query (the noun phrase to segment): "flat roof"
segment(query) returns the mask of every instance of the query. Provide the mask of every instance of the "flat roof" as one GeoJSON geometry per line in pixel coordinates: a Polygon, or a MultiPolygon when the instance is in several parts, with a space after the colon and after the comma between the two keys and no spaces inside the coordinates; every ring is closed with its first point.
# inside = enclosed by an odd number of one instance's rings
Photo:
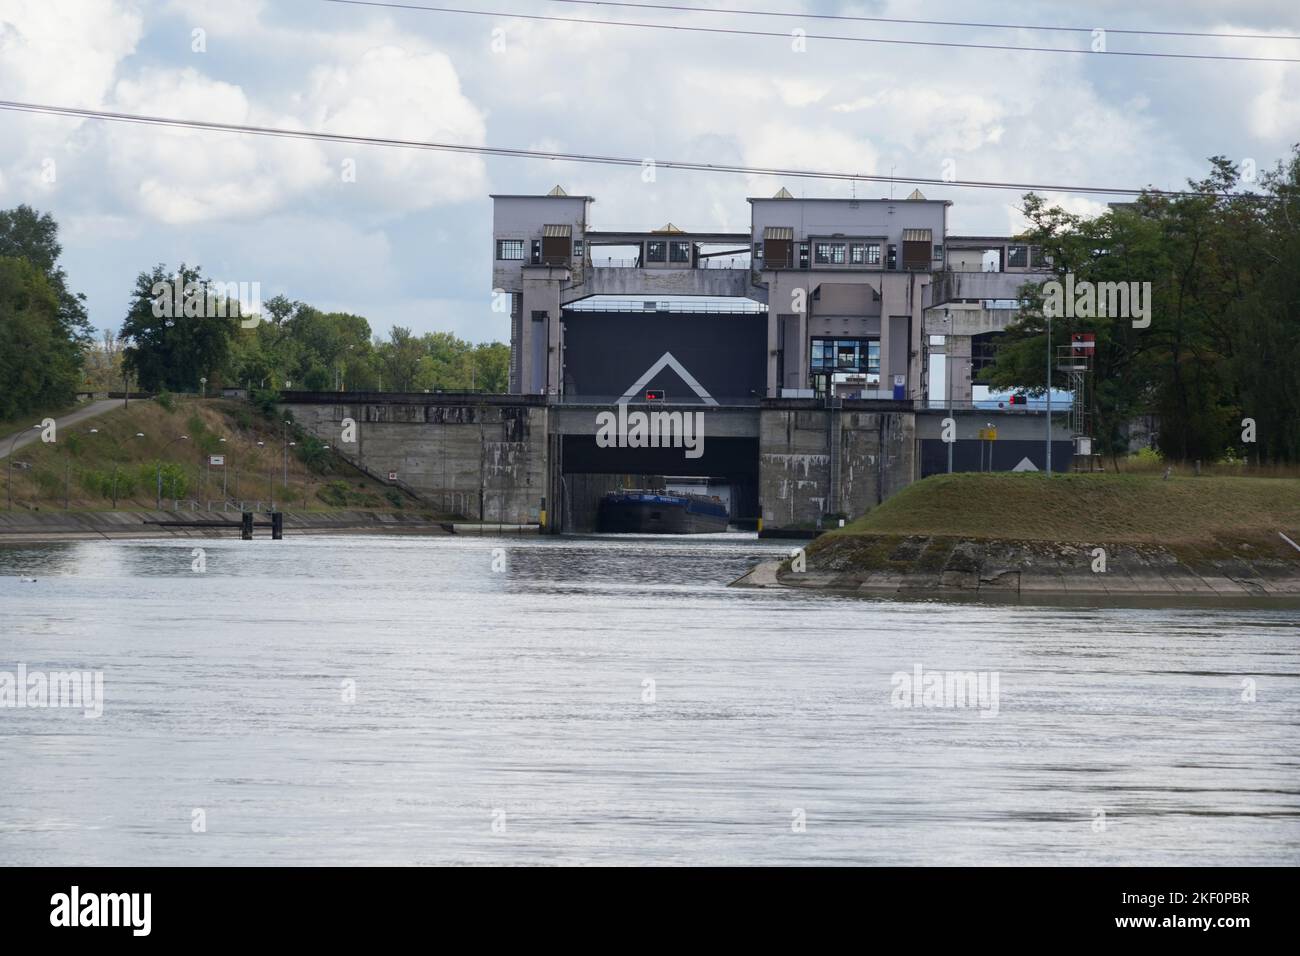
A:
{"type": "Polygon", "coordinates": [[[496,199],[566,199],[568,200],[579,199],[594,201],[594,197],[583,195],[570,195],[558,196],[546,194],[489,194],[489,198],[496,199]]]}
{"type": "Polygon", "coordinates": [[[909,199],[905,197],[897,199],[879,198],[801,197],[786,198],[766,197],[749,197],[746,201],[751,203],[760,201],[784,203],[805,202],[862,203],[910,204],[941,204],[948,206],[953,204],[953,200],[927,199],[909,199]]]}

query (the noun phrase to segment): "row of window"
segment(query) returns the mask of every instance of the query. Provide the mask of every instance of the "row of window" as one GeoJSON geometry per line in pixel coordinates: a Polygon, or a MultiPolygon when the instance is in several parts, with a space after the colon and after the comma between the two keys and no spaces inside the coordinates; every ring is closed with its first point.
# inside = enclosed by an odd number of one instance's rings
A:
{"type": "MultiPolygon", "coordinates": [[[[898,251],[896,245],[873,241],[817,241],[795,243],[798,269],[809,269],[810,255],[812,264],[818,266],[836,266],[878,268],[883,264],[891,271],[897,268],[898,251]]],[[[791,243],[787,240],[768,240],[754,248],[754,260],[761,269],[765,259],[769,268],[792,268],[795,264],[791,259],[791,243]]],[[[916,262],[907,261],[908,268],[929,266],[929,260],[925,260],[926,251],[923,247],[916,262]]],[[[944,252],[943,244],[933,244],[932,255],[934,260],[942,260],[944,252]]]]}
{"type": "Polygon", "coordinates": [[[1047,265],[1046,258],[1042,246],[1012,245],[1007,247],[1007,267],[1042,267],[1047,265]]]}
{"type": "MultiPolygon", "coordinates": [[[[496,259],[505,261],[521,261],[525,259],[525,240],[519,239],[503,239],[497,241],[497,250],[496,259]]],[[[531,260],[533,264],[541,264],[543,255],[543,240],[534,238],[531,242],[531,260]]],[[[584,253],[584,240],[572,240],[572,258],[582,260],[584,253]]],[[[550,238],[549,243],[564,242],[555,238],[550,238]]],[[[548,259],[553,256],[548,252],[548,259]]]]}
{"type": "Polygon", "coordinates": [[[858,338],[812,338],[810,364],[812,370],[854,372],[879,375],[880,367],[880,343],[878,339],[858,338]]]}

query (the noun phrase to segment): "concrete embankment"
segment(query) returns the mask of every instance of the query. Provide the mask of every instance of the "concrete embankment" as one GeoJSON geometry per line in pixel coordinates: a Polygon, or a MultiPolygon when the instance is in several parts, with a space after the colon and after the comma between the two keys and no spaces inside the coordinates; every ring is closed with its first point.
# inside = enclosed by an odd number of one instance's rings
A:
{"type": "Polygon", "coordinates": [[[1040,594],[1131,597],[1229,597],[1300,598],[1300,494],[1300,483],[1290,479],[1223,477],[1166,481],[1157,476],[952,474],[921,480],[844,528],[822,535],[776,567],[760,567],[735,583],[740,586],[863,591],[874,594],[1017,596],[1040,594]]]}
{"type": "MultiPolygon", "coordinates": [[[[133,538],[239,536],[239,528],[226,525],[240,521],[237,512],[175,512],[171,511],[65,512],[0,512],[0,545],[11,543],[110,538],[133,538]],[[175,522],[195,522],[196,526],[179,526],[175,522]]],[[[417,514],[352,510],[313,513],[285,512],[284,535],[344,533],[405,534],[448,534],[443,522],[417,514]]],[[[258,514],[254,538],[270,537],[267,515],[258,514]]]]}
{"type": "Polygon", "coordinates": [[[1276,548],[1263,541],[1199,550],[1185,546],[1007,541],[924,535],[847,535],[827,537],[817,551],[806,554],[802,572],[798,561],[766,562],[735,582],[735,586],[833,590],[886,594],[1007,597],[1043,595],[1152,597],[1276,597],[1300,599],[1300,562],[1289,557],[1290,547],[1279,535],[1276,548]]]}

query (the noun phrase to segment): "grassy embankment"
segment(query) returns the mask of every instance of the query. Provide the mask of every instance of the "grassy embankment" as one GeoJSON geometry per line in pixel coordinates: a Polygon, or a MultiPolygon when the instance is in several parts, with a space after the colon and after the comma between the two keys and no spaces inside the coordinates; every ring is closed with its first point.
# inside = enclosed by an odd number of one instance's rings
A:
{"type": "MultiPolygon", "coordinates": [[[[34,442],[14,452],[13,485],[14,510],[63,510],[65,501],[65,475],[69,476],[68,508],[77,511],[112,510],[112,475],[117,461],[117,511],[154,509],[156,496],[155,462],[163,461],[164,498],[222,501],[222,469],[203,466],[209,453],[226,456],[226,500],[268,503],[273,479],[276,506],[284,510],[416,510],[420,504],[361,473],[327,450],[311,455],[311,467],[299,455],[311,443],[290,430],[290,439],[298,444],[290,450],[287,489],[284,485],[283,428],[244,402],[173,398],[171,411],[152,400],[132,400],[128,409],[117,409],[59,430],[57,443],[34,442]],[[171,442],[183,433],[189,440],[171,442]]],[[[9,474],[8,462],[0,459],[0,482],[9,474]]],[[[7,499],[7,489],[0,492],[0,508],[7,499]]]]}
{"type": "Polygon", "coordinates": [[[911,485],[864,516],[815,540],[808,549],[810,562],[818,552],[865,567],[892,565],[888,555],[909,536],[997,542],[1154,546],[1199,560],[1240,554],[1243,548],[1294,562],[1300,555],[1278,536],[1281,531],[1300,543],[1300,480],[1283,478],[1211,477],[1173,477],[1165,481],[1158,475],[1070,474],[1048,477],[1039,473],[937,475],[911,485]]]}

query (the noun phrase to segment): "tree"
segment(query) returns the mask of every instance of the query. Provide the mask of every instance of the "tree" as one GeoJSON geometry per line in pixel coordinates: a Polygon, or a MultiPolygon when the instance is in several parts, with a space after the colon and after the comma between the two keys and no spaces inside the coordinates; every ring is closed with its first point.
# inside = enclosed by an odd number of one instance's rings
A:
{"type": "Polygon", "coordinates": [[[174,275],[168,274],[162,264],[138,276],[129,311],[121,331],[122,338],[130,342],[124,353],[125,367],[136,375],[141,387],[150,390],[194,391],[198,389],[200,376],[215,382],[226,369],[231,353],[231,343],[239,324],[240,311],[238,301],[220,299],[212,294],[198,267],[190,268],[182,263],[174,275]]]}
{"type": "Polygon", "coordinates": [[[6,344],[0,351],[0,419],[10,419],[50,406],[66,404],[73,399],[80,379],[81,355],[80,343],[69,336],[60,316],[61,305],[58,290],[42,270],[25,258],[0,257],[0,341],[6,344]]]}
{"type": "Polygon", "coordinates": [[[93,334],[84,305],[85,294],[73,293],[67,288],[66,274],[58,262],[62,249],[58,239],[58,225],[50,214],[41,214],[25,204],[10,210],[0,210],[0,257],[24,258],[46,276],[55,293],[58,303],[57,317],[64,333],[82,343],[89,342],[93,334]]]}

